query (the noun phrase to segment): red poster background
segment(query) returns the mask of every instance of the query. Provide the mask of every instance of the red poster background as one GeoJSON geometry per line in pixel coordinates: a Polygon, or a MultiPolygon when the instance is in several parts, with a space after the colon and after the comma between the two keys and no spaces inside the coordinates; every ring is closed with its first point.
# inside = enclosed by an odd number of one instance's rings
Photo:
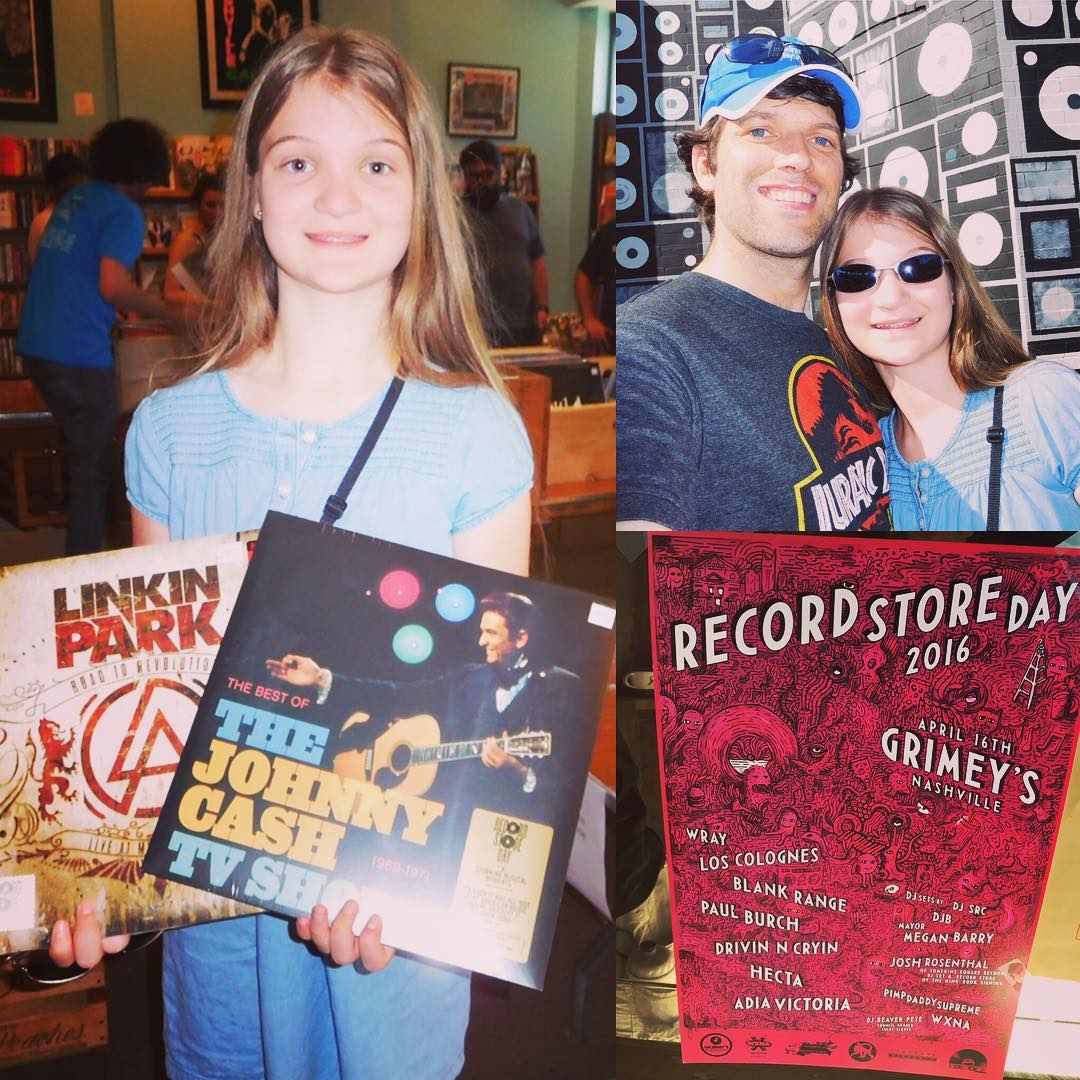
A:
{"type": "Polygon", "coordinates": [[[654,534],[649,538],[657,712],[668,853],[671,871],[683,1061],[803,1063],[940,1076],[1000,1077],[1060,816],[1077,725],[1075,692],[1080,664],[1080,554],[1061,550],[764,536],[654,534]],[[824,597],[823,641],[801,642],[797,613],[791,643],[770,652],[758,629],[768,605],[783,599],[798,613],[804,593],[824,597]],[[854,593],[860,612],[851,630],[834,639],[829,631],[834,587],[854,593]],[[695,627],[697,667],[675,668],[678,623],[695,627]],[[947,625],[956,582],[973,586],[967,624],[947,625]],[[713,646],[727,662],[705,662],[706,616],[726,615],[713,646]],[[932,586],[943,590],[943,620],[935,630],[915,626],[917,604],[932,623],[936,602],[932,586]],[[1010,633],[1006,626],[1013,594],[1028,605],[1027,619],[1010,633]],[[879,641],[867,610],[876,596],[888,630],[879,641]],[[734,640],[737,615],[746,609],[744,643],[758,655],[743,655],[734,640]],[[985,611],[997,616],[976,622],[980,581],[989,579],[985,611]],[[905,603],[909,619],[901,637],[895,619],[905,603]]]}

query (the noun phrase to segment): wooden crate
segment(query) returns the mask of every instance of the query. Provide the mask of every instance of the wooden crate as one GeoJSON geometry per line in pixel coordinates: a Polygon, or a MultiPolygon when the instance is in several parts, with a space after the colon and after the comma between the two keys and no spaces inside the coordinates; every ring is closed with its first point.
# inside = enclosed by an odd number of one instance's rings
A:
{"type": "Polygon", "coordinates": [[[66,523],[64,504],[65,483],[64,478],[65,454],[61,432],[47,413],[44,417],[28,415],[23,419],[8,416],[0,426],[0,515],[23,529],[39,525],[62,525],[66,523]]]}
{"type": "Polygon", "coordinates": [[[192,355],[191,346],[180,337],[159,332],[142,332],[128,329],[116,344],[114,349],[119,407],[122,413],[132,411],[153,389],[171,385],[192,372],[197,365],[192,355]]]}
{"type": "Polygon", "coordinates": [[[546,488],[561,484],[610,482],[613,491],[616,466],[615,439],[616,403],[612,402],[549,409],[549,417],[546,488]]]}
{"type": "Polygon", "coordinates": [[[53,987],[36,986],[18,978],[13,988],[0,999],[0,1070],[17,1065],[71,1055],[104,1045],[108,1042],[104,966],[100,964],[81,979],[53,987]]]}
{"type": "Polygon", "coordinates": [[[534,482],[532,492],[532,500],[535,507],[542,494],[547,468],[547,417],[550,407],[550,380],[541,375],[523,368],[507,367],[503,373],[509,393],[522,417],[534,454],[534,482]]]}

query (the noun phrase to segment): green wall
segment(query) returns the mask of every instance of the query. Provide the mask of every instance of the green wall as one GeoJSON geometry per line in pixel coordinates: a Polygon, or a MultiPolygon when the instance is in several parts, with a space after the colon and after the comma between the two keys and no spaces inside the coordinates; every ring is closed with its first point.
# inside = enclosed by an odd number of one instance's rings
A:
{"type": "MultiPolygon", "coordinates": [[[[517,144],[531,145],[538,157],[541,194],[540,227],[547,248],[552,310],[573,309],[573,274],[588,239],[592,127],[591,101],[598,18],[597,9],[568,9],[558,0],[455,0],[441,5],[430,0],[321,0],[320,15],[328,26],[359,26],[388,36],[412,62],[445,116],[447,62],[458,61],[521,67],[521,90],[517,144]]],[[[3,124],[3,133],[86,137],[108,119],[122,115],[142,115],[158,122],[171,135],[229,133],[234,113],[201,107],[196,6],[191,0],[53,0],[59,119],[56,124],[3,124]],[[75,117],[72,95],[80,90],[94,93],[96,113],[93,117],[75,117]]],[[[447,138],[454,155],[468,140],[447,138]]]]}
{"type": "MultiPolygon", "coordinates": [[[[541,197],[540,228],[547,249],[552,311],[574,309],[573,275],[588,240],[592,126],[592,71],[598,17],[596,9],[569,10],[556,0],[468,0],[435,4],[429,0],[403,0],[393,5],[393,23],[386,29],[419,73],[446,116],[448,61],[520,67],[521,73],[517,144],[530,145],[537,155],[541,197]]],[[[367,5],[357,0],[325,0],[325,18],[342,24],[369,25],[357,16],[367,5]]],[[[455,154],[472,139],[456,138],[448,140],[455,154]]]]}

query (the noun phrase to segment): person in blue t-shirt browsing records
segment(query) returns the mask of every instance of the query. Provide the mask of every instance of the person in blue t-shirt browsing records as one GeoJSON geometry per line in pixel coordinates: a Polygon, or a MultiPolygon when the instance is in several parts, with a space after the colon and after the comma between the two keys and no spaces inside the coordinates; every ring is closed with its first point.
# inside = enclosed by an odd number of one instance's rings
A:
{"type": "Polygon", "coordinates": [[[712,238],[707,253],[695,268],[621,306],[617,326],[619,362],[618,521],[622,529],[882,530],[889,529],[888,478],[881,435],[872,413],[834,358],[826,334],[804,315],[815,252],[835,217],[840,193],[851,185],[860,167],[844,146],[845,133],[858,127],[863,109],[851,77],[837,56],[793,38],[753,33],[734,38],[715,53],[701,96],[699,128],[675,136],[679,154],[692,179],[690,194],[712,238]]]}
{"type": "Polygon", "coordinates": [[[40,239],[19,328],[17,347],[25,372],[40,393],[64,435],[68,458],[69,488],[66,555],[96,552],[103,549],[114,427],[118,409],[111,333],[119,309],[147,319],[174,320],[161,298],[139,288],[132,279],[132,268],[143,249],[145,226],[138,202],[153,184],[165,181],[171,163],[164,134],[149,121],[128,118],[107,123],[91,140],[89,158],[90,182],[77,185],[59,200],[40,239]]]}

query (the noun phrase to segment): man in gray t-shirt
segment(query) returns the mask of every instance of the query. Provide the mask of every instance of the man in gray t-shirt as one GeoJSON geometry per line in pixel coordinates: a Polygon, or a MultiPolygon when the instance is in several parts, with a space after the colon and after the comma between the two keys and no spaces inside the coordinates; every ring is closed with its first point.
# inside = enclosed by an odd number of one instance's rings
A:
{"type": "Polygon", "coordinates": [[[617,318],[619,408],[617,442],[617,516],[620,529],[847,531],[888,528],[888,484],[881,439],[875,419],[833,359],[827,336],[804,315],[816,248],[835,217],[839,195],[859,169],[844,147],[844,132],[858,126],[862,107],[853,83],[837,57],[792,38],[748,33],[725,43],[714,56],[701,98],[701,128],[679,132],[675,141],[691,179],[691,194],[712,238],[706,255],[693,270],[623,304],[617,318]]]}
{"type": "Polygon", "coordinates": [[[490,310],[485,311],[485,328],[494,346],[524,346],[538,344],[548,318],[548,283],[544,249],[535,215],[525,203],[501,190],[501,155],[492,142],[481,140],[471,144],[462,151],[460,158],[466,184],[465,198],[469,223],[475,236],[489,296],[490,310]]]}

